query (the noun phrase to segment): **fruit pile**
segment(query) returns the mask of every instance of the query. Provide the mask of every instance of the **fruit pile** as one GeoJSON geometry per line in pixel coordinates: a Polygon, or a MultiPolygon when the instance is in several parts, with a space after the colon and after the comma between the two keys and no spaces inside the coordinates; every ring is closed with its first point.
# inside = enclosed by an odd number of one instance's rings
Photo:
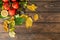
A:
{"type": "Polygon", "coordinates": [[[25,11],[26,9],[30,11],[36,11],[37,7],[36,5],[32,4],[28,4],[28,0],[0,0],[0,8],[2,9],[0,15],[0,19],[1,19],[5,20],[3,22],[3,26],[5,31],[8,32],[10,37],[15,37],[16,32],[15,34],[14,30],[15,32],[15,25],[22,25],[24,22],[25,24],[26,29],[28,29],[32,27],[33,21],[37,21],[38,19],[39,18],[37,13],[34,14],[33,18],[31,17],[27,14],[26,13],[25,11]]]}

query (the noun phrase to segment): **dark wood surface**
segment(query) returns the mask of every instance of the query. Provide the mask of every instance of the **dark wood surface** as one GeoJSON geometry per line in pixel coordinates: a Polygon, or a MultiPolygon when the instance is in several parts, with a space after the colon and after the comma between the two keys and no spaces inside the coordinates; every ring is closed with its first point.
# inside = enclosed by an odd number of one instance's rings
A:
{"type": "Polygon", "coordinates": [[[10,38],[8,34],[8,33],[5,32],[2,25],[0,23],[0,40],[60,40],[60,0],[35,0],[31,1],[32,0],[28,1],[34,3],[38,6],[38,8],[36,12],[31,12],[27,10],[26,9],[26,13],[30,16],[32,16],[33,19],[33,15],[36,13],[40,14],[39,15],[39,19],[36,23],[35,21],[31,29],[26,30],[28,29],[26,29],[24,24],[20,26],[15,26],[16,28],[15,33],[16,31],[16,37],[14,38],[10,38]]]}

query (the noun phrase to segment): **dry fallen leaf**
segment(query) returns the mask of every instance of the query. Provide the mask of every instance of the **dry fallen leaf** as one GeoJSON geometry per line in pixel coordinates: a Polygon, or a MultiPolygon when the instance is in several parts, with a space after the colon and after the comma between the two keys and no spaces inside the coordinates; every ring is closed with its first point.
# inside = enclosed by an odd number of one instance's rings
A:
{"type": "Polygon", "coordinates": [[[31,17],[28,17],[26,21],[26,27],[27,29],[31,27],[32,27],[33,21],[31,17]]]}
{"type": "Polygon", "coordinates": [[[35,20],[33,21],[37,21],[39,18],[38,14],[35,14],[33,19],[35,20]]]}

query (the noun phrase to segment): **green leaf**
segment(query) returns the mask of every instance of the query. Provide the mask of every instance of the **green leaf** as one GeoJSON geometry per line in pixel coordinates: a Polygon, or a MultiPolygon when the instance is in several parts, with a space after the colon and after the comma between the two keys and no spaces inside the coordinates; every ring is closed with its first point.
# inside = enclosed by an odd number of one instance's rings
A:
{"type": "Polygon", "coordinates": [[[27,2],[21,2],[20,1],[21,5],[27,4],[27,2]]]}
{"type": "Polygon", "coordinates": [[[5,17],[2,17],[0,14],[0,18],[3,18],[5,17]]]}
{"type": "Polygon", "coordinates": [[[15,15],[16,18],[20,17],[19,16],[19,14],[15,15]]]}
{"type": "Polygon", "coordinates": [[[1,0],[0,1],[0,8],[2,8],[2,4],[3,4],[1,0]]]}
{"type": "Polygon", "coordinates": [[[12,21],[9,25],[10,28],[14,28],[15,26],[15,21],[12,21]]]}
{"type": "Polygon", "coordinates": [[[16,29],[14,28],[9,29],[10,32],[12,32],[16,29]]]}
{"type": "Polygon", "coordinates": [[[1,0],[0,0],[1,3],[3,1],[1,0]]]}
{"type": "Polygon", "coordinates": [[[15,18],[15,23],[16,25],[20,25],[24,23],[25,21],[25,19],[23,18],[17,17],[19,18],[15,18]]]}
{"type": "Polygon", "coordinates": [[[7,19],[11,18],[9,16],[5,17],[2,17],[0,13],[0,19],[6,18],[7,19]]]}

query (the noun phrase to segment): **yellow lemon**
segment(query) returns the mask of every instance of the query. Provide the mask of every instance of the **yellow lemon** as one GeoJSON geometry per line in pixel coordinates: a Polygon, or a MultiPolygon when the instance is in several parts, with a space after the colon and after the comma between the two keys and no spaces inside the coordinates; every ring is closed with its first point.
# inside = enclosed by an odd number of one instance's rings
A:
{"type": "Polygon", "coordinates": [[[1,13],[2,18],[3,17],[7,17],[8,15],[8,11],[6,10],[2,10],[1,13]]]}

